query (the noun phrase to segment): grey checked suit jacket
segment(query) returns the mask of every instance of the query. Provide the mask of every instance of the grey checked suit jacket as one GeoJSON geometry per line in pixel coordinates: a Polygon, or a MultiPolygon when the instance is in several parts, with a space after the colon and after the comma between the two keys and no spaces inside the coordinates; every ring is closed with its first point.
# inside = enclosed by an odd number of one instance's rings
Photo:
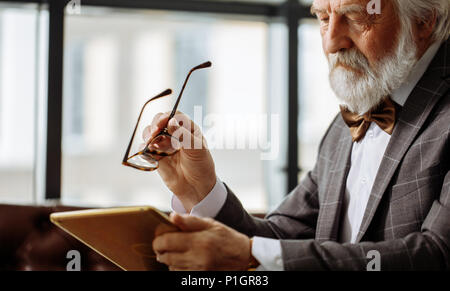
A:
{"type": "Polygon", "coordinates": [[[400,113],[392,136],[380,165],[355,244],[338,242],[340,222],[347,175],[349,171],[352,142],[349,130],[339,114],[326,133],[320,145],[318,158],[315,167],[272,213],[261,219],[250,216],[229,188],[226,202],[215,219],[249,236],[260,236],[280,239],[285,270],[365,270],[368,262],[367,254],[372,249],[381,253],[381,270],[450,270],[450,111],[450,45],[448,39],[441,47],[424,75],[414,89],[400,113]]]}

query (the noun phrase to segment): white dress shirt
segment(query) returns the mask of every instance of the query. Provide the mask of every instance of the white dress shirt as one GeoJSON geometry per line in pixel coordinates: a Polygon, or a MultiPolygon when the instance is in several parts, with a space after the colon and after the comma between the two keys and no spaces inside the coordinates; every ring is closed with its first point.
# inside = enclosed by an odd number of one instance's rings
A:
{"type": "MultiPolygon", "coordinates": [[[[374,182],[385,151],[391,136],[382,130],[376,123],[372,123],[362,140],[353,144],[351,156],[351,167],[347,178],[342,221],[340,237],[341,242],[347,242],[354,243],[361,224],[370,194],[374,182]]],[[[265,270],[280,271],[284,270],[280,240],[260,237],[253,237],[252,254],[258,261],[260,265],[256,270],[265,270]]],[[[414,88],[425,72],[440,47],[440,43],[436,43],[431,45],[423,56],[416,64],[406,82],[398,89],[391,94],[391,98],[402,107],[414,88]]],[[[190,214],[201,217],[213,217],[217,215],[226,201],[227,193],[225,186],[218,178],[211,192],[198,204],[193,207],[190,214]]],[[[175,212],[182,213],[186,213],[186,211],[178,198],[173,194],[172,201],[172,208],[175,212]]]]}

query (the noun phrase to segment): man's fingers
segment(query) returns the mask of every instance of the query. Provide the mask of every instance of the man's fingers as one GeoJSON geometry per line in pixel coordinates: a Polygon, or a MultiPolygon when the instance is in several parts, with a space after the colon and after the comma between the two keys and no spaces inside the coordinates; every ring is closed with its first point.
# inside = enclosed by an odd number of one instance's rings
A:
{"type": "MultiPolygon", "coordinates": [[[[145,141],[152,137],[152,138],[156,136],[156,134],[167,126],[169,117],[171,112],[165,112],[163,113],[159,113],[155,115],[152,121],[151,125],[147,126],[143,131],[142,136],[145,141]]],[[[180,126],[183,126],[192,132],[199,128],[188,116],[181,112],[177,111],[171,120],[174,119],[178,122],[180,126]]]]}
{"type": "Polygon", "coordinates": [[[188,131],[183,130],[183,134],[186,133],[192,133],[197,138],[202,137],[201,131],[199,126],[194,123],[188,116],[181,112],[177,111],[177,113],[169,120],[170,112],[160,113],[156,114],[151,124],[144,129],[142,133],[142,137],[145,143],[150,139],[152,139],[162,130],[167,127],[169,134],[173,135],[177,131],[179,131],[181,127],[188,131]]]}
{"type": "MultiPolygon", "coordinates": [[[[152,141],[152,147],[164,149],[172,148],[176,150],[181,149],[186,150],[186,154],[191,150],[207,149],[207,147],[199,126],[198,126],[186,115],[177,111],[173,118],[169,119],[170,114],[169,112],[157,114],[154,119],[151,125],[146,127],[142,133],[145,145],[152,141]],[[173,139],[161,138],[157,140],[155,139],[164,128],[166,128],[169,135],[173,136],[173,139]],[[173,145],[166,144],[171,142],[173,145]]],[[[146,148],[141,146],[140,150],[146,148]]],[[[155,159],[159,160],[156,156],[155,159]]]]}
{"type": "Polygon", "coordinates": [[[175,232],[178,230],[174,230],[173,226],[170,226],[166,224],[160,224],[156,227],[155,232],[155,237],[162,235],[162,234],[171,232],[175,232]]]}
{"type": "MultiPolygon", "coordinates": [[[[196,124],[185,114],[177,111],[173,118],[174,119],[176,120],[176,124],[185,128],[190,132],[193,133],[197,131],[200,131],[200,127],[196,124]]],[[[170,130],[170,128],[167,129],[169,129],[169,133],[172,134],[172,133],[170,130]]]]}
{"type": "Polygon", "coordinates": [[[175,213],[171,213],[170,218],[173,223],[178,226],[181,230],[186,231],[199,231],[207,229],[211,227],[213,223],[213,220],[209,218],[201,218],[193,216],[187,215],[182,215],[175,213]]]}
{"type": "Polygon", "coordinates": [[[189,233],[175,232],[171,232],[169,233],[165,233],[156,237],[153,241],[152,245],[154,250],[157,254],[161,254],[165,252],[181,252],[185,251],[189,248],[191,240],[189,233]]]}
{"type": "Polygon", "coordinates": [[[192,134],[189,130],[184,127],[179,126],[172,124],[171,125],[172,121],[170,121],[169,124],[169,131],[172,131],[172,137],[179,141],[181,148],[186,149],[203,149],[202,137],[201,136],[199,137],[192,134]]]}
{"type": "Polygon", "coordinates": [[[158,255],[157,258],[158,262],[166,264],[168,266],[170,271],[186,271],[190,270],[192,271],[205,270],[206,268],[202,266],[198,259],[199,259],[199,255],[194,252],[190,251],[184,252],[167,252],[163,254],[158,255]]]}
{"type": "Polygon", "coordinates": [[[166,127],[170,113],[166,112],[164,113],[159,113],[155,115],[152,121],[151,125],[147,126],[143,131],[142,136],[143,139],[146,143],[149,139],[153,139],[160,131],[166,127]]]}
{"type": "Polygon", "coordinates": [[[174,118],[169,121],[168,126],[168,131],[175,139],[179,141],[181,148],[186,150],[195,149],[205,149],[206,145],[202,135],[200,129],[196,130],[197,131],[192,132],[189,127],[181,126],[175,118],[174,118]]]}
{"type": "Polygon", "coordinates": [[[169,266],[169,270],[184,270],[188,269],[189,263],[189,256],[187,253],[183,252],[168,252],[161,254],[157,255],[157,261],[161,263],[165,264],[169,266]]]}

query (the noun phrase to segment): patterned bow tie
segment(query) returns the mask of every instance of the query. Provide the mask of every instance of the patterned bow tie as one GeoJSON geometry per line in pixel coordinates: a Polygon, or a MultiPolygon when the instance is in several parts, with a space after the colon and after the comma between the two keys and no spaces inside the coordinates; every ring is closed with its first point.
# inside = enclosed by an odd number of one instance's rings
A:
{"type": "Polygon", "coordinates": [[[377,108],[373,110],[368,112],[361,116],[357,114],[351,112],[343,106],[340,107],[342,116],[345,122],[349,126],[353,141],[353,142],[357,142],[364,138],[366,132],[370,125],[372,121],[376,123],[381,129],[390,135],[392,135],[396,120],[396,106],[390,98],[386,98],[377,108]]]}

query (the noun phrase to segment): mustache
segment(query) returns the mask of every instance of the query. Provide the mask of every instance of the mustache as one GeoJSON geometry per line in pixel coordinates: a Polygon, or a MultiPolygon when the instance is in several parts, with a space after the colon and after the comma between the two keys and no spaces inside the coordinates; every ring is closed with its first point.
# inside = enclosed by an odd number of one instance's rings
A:
{"type": "Polygon", "coordinates": [[[348,50],[342,51],[332,54],[329,54],[328,57],[330,71],[332,71],[340,65],[346,66],[351,68],[364,74],[368,74],[375,78],[375,76],[367,58],[357,49],[352,49],[348,50]]]}

